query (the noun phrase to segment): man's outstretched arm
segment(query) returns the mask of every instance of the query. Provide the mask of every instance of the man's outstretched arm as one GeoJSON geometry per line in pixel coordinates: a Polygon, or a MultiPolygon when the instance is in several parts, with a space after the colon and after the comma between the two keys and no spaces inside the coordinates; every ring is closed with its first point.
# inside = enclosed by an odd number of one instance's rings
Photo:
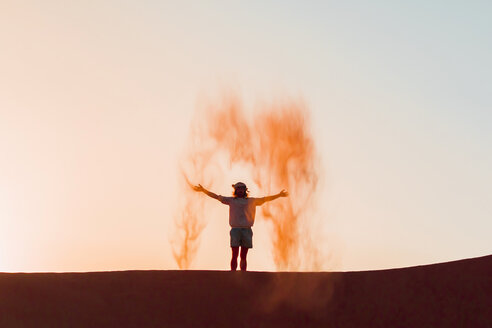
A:
{"type": "Polygon", "coordinates": [[[193,186],[193,189],[198,192],[202,192],[211,197],[215,199],[219,199],[219,196],[216,194],[212,192],[207,190],[200,184],[196,185],[198,186],[193,186]]]}
{"type": "Polygon", "coordinates": [[[269,196],[264,197],[259,199],[259,205],[260,205],[266,202],[274,200],[280,197],[286,197],[288,196],[288,192],[284,190],[283,190],[277,194],[269,196]]]}

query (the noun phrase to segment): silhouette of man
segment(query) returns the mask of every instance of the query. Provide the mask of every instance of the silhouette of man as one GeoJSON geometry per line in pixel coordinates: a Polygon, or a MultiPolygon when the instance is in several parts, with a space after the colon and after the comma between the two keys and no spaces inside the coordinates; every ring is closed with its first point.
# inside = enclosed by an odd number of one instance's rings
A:
{"type": "Polygon", "coordinates": [[[246,271],[247,267],[246,257],[249,249],[253,247],[252,242],[253,233],[251,228],[254,223],[256,207],[280,197],[285,197],[289,194],[284,190],[275,195],[259,198],[252,198],[248,197],[248,189],[244,183],[239,182],[231,186],[234,188],[233,197],[227,197],[216,194],[207,190],[200,184],[192,188],[196,191],[202,192],[211,197],[218,200],[224,204],[229,205],[229,223],[231,227],[230,234],[230,245],[232,250],[231,271],[236,271],[237,267],[237,259],[239,252],[239,247],[241,247],[240,256],[240,267],[241,271],[246,271]]]}

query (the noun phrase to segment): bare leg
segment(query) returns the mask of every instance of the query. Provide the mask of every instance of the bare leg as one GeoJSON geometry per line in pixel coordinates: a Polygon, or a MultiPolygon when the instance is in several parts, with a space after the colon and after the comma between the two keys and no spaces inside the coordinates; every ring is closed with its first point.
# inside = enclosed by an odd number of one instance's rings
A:
{"type": "Polygon", "coordinates": [[[240,256],[241,260],[240,263],[240,267],[241,271],[246,271],[247,267],[247,263],[246,259],[248,251],[248,248],[244,247],[241,247],[241,251],[240,256]]]}
{"type": "Polygon", "coordinates": [[[236,271],[237,267],[237,258],[239,254],[239,247],[231,247],[232,251],[231,267],[231,271],[236,271]]]}

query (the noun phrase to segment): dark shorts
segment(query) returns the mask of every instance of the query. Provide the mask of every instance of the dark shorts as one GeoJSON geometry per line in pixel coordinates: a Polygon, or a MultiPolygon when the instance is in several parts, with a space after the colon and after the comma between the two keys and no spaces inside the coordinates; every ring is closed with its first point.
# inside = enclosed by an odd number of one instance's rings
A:
{"type": "Polygon", "coordinates": [[[230,233],[230,246],[233,247],[239,247],[239,246],[247,248],[251,248],[253,247],[252,242],[253,233],[251,228],[231,228],[230,233]]]}

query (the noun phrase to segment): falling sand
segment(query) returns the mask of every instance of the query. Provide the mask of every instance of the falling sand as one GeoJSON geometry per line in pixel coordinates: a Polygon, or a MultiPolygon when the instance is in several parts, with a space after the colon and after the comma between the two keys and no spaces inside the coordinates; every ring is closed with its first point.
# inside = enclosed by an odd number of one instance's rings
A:
{"type": "Polygon", "coordinates": [[[279,201],[270,202],[259,208],[258,215],[271,223],[271,234],[273,258],[277,270],[306,270],[315,271],[323,269],[325,255],[314,245],[313,240],[317,233],[315,204],[319,175],[319,161],[314,141],[311,134],[308,107],[301,101],[293,100],[259,106],[254,115],[246,115],[241,101],[236,95],[228,95],[219,103],[206,106],[196,114],[191,126],[187,152],[181,162],[182,173],[183,201],[176,215],[176,237],[173,241],[173,254],[180,269],[189,269],[199,246],[200,234],[206,226],[203,199],[190,188],[190,182],[200,183],[209,188],[214,187],[213,182],[219,181],[221,162],[227,162],[230,166],[239,165],[247,171],[241,176],[248,175],[262,194],[273,194],[282,189],[288,189],[290,196],[279,201]]]}

